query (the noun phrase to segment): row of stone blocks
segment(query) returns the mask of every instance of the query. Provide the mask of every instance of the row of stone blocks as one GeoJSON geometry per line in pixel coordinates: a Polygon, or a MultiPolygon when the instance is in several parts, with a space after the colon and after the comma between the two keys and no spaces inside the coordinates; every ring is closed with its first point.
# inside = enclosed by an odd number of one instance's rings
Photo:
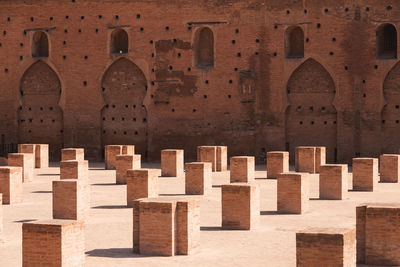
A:
{"type": "Polygon", "coordinates": [[[398,244],[400,233],[400,205],[396,204],[364,204],[356,207],[356,229],[309,229],[296,234],[296,266],[356,266],[356,263],[377,266],[400,266],[400,248],[398,244]]]}

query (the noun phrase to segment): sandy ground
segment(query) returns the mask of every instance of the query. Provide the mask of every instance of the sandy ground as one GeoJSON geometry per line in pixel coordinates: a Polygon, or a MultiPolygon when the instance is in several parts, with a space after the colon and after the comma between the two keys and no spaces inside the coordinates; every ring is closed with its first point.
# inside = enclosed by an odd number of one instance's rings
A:
{"type": "MultiPolygon", "coordinates": [[[[258,229],[250,231],[236,231],[220,230],[221,222],[220,184],[229,183],[229,172],[213,173],[213,185],[212,194],[201,201],[201,249],[198,254],[187,256],[161,257],[140,256],[132,253],[132,208],[126,208],[126,185],[115,185],[115,171],[106,171],[103,164],[90,164],[91,203],[90,216],[86,226],[86,266],[243,266],[295,266],[295,232],[311,227],[328,227],[355,228],[355,208],[357,204],[368,202],[384,203],[400,201],[400,184],[380,183],[375,192],[354,192],[350,191],[346,200],[339,201],[319,200],[318,186],[318,175],[311,175],[310,188],[310,207],[307,213],[300,215],[276,215],[276,180],[265,179],[266,173],[263,166],[257,166],[256,181],[261,187],[261,225],[258,229]]],[[[0,238],[0,267],[22,266],[22,222],[52,218],[52,180],[59,180],[59,167],[50,168],[35,170],[34,182],[24,184],[24,203],[13,205],[3,205],[4,217],[4,228],[0,238]]],[[[177,194],[184,194],[184,178],[163,178],[159,177],[160,195],[166,196],[177,194]]],[[[159,168],[159,164],[143,164],[143,167],[159,168]]],[[[351,185],[351,175],[349,175],[349,185],[351,185]]]]}

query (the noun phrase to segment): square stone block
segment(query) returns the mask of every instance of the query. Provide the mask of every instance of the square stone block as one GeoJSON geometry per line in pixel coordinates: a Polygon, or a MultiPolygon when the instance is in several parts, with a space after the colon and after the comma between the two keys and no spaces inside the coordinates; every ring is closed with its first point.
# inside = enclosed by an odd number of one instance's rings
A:
{"type": "Polygon", "coordinates": [[[312,267],[329,266],[337,266],[356,267],[356,236],[355,229],[321,229],[315,228],[296,233],[296,266],[312,267]]]}
{"type": "Polygon", "coordinates": [[[227,171],[227,147],[225,146],[217,146],[216,157],[216,171],[218,172],[227,171]]]}
{"type": "Polygon", "coordinates": [[[288,173],[282,173],[278,175],[277,182],[277,211],[280,213],[284,213],[301,214],[307,211],[309,204],[309,173],[298,173],[290,172],[288,173]]]}
{"type": "Polygon", "coordinates": [[[8,154],[8,165],[14,167],[22,167],[22,172],[23,170],[22,176],[23,182],[29,182],[33,180],[35,162],[34,155],[33,153],[12,153],[8,154]]]}
{"type": "Polygon", "coordinates": [[[35,153],[35,144],[18,144],[18,153],[35,153]]]}
{"type": "Polygon", "coordinates": [[[200,162],[211,162],[212,164],[212,171],[214,172],[216,171],[217,151],[217,147],[215,146],[198,146],[197,149],[197,161],[200,162]]]}
{"type": "Polygon", "coordinates": [[[84,149],[82,148],[66,148],[61,150],[61,161],[74,160],[80,161],[84,161],[84,149]]]}
{"type": "Polygon", "coordinates": [[[53,219],[61,219],[80,220],[84,221],[88,218],[90,206],[90,191],[89,186],[86,181],[82,180],[71,179],[69,180],[53,181],[52,186],[53,197],[52,199],[53,215],[53,219]]]}
{"type": "Polygon", "coordinates": [[[3,204],[12,204],[21,203],[23,200],[22,174],[22,167],[0,167],[0,192],[3,196],[3,204]]]}
{"type": "Polygon", "coordinates": [[[126,182],[127,170],[132,169],[140,169],[141,167],[141,155],[133,155],[123,154],[125,155],[120,155],[116,156],[116,164],[115,162],[116,170],[116,184],[126,184],[126,182]]]}
{"type": "Polygon", "coordinates": [[[345,198],[347,194],[348,190],[348,166],[344,164],[328,164],[320,166],[319,187],[320,199],[337,200],[341,200],[345,198]]]}
{"type": "Polygon", "coordinates": [[[88,180],[89,178],[88,161],[86,160],[82,161],[72,160],[67,160],[65,161],[61,161],[60,164],[60,179],[79,179],[88,180]]]}
{"type": "Polygon", "coordinates": [[[255,228],[258,226],[260,219],[260,193],[258,185],[252,184],[237,183],[237,184],[222,185],[222,229],[243,230],[250,230],[255,228]]]}
{"type": "Polygon", "coordinates": [[[144,255],[172,256],[175,255],[189,255],[195,253],[200,248],[200,201],[196,199],[170,198],[147,198],[135,200],[133,213],[134,219],[133,229],[134,251],[144,255]]]}
{"type": "Polygon", "coordinates": [[[135,146],[133,145],[122,145],[121,152],[122,155],[126,155],[124,154],[130,155],[134,155],[135,153],[135,146]]]}
{"type": "Polygon", "coordinates": [[[120,145],[106,145],[105,148],[105,169],[107,170],[111,170],[116,169],[116,156],[121,155],[122,150],[122,146],[120,145]]]}
{"type": "Polygon", "coordinates": [[[133,207],[133,201],[140,198],[153,198],[158,196],[158,174],[159,176],[158,170],[154,169],[141,169],[133,170],[127,170],[127,204],[129,207],[133,207]]]}
{"type": "Polygon", "coordinates": [[[84,227],[83,222],[72,220],[50,220],[48,221],[39,221],[23,223],[22,230],[22,253],[23,267],[31,267],[54,266],[71,267],[84,266],[85,262],[85,244],[84,227]]]}
{"type": "Polygon", "coordinates": [[[47,168],[49,163],[49,145],[47,144],[18,144],[18,153],[33,153],[35,156],[35,168],[47,168]]]}
{"type": "Polygon", "coordinates": [[[357,248],[357,262],[368,265],[385,266],[400,266],[400,246],[398,245],[400,240],[400,205],[396,203],[380,204],[364,204],[357,206],[356,210],[357,248]]]}
{"type": "Polygon", "coordinates": [[[246,156],[236,156],[230,158],[230,182],[232,183],[236,182],[245,183],[249,183],[254,182],[255,178],[255,161],[254,157],[246,156]]]}
{"type": "Polygon", "coordinates": [[[208,162],[194,162],[190,163],[185,163],[185,191],[187,195],[207,195],[211,193],[212,187],[212,164],[208,162]]]}
{"type": "Polygon", "coordinates": [[[315,172],[318,173],[320,172],[320,166],[327,164],[326,163],[326,147],[321,146],[317,146],[316,148],[315,159],[315,172]]]}
{"type": "Polygon", "coordinates": [[[396,183],[399,181],[400,173],[400,155],[394,154],[384,154],[380,156],[380,181],[383,182],[392,182],[396,183]]]}
{"type": "Polygon", "coordinates": [[[183,176],[184,170],[183,172],[184,164],[184,150],[170,149],[166,149],[161,151],[161,168],[162,176],[165,177],[179,177],[183,176]]]}
{"type": "Polygon", "coordinates": [[[298,146],[300,147],[296,147],[295,152],[295,168],[296,172],[302,172],[315,173],[316,171],[316,147],[298,146]]]}
{"type": "Polygon", "coordinates": [[[353,190],[366,191],[373,191],[374,187],[378,184],[378,158],[353,158],[353,190]]]}
{"type": "Polygon", "coordinates": [[[271,152],[267,152],[267,178],[277,178],[278,174],[282,173],[289,172],[289,152],[283,151],[269,151],[271,152]]]}

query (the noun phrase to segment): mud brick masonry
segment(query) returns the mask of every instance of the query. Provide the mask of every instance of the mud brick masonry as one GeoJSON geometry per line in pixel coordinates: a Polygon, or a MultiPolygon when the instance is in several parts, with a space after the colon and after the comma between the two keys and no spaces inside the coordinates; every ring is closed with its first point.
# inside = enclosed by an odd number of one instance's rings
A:
{"type": "Polygon", "coordinates": [[[200,146],[198,147],[197,148],[197,161],[200,162],[211,162],[212,164],[212,168],[213,172],[227,171],[227,147],[225,146],[200,146]]]}
{"type": "Polygon", "coordinates": [[[23,235],[22,240],[22,249],[23,267],[56,266],[71,267],[84,266],[85,260],[85,246],[84,227],[82,222],[71,220],[53,220],[49,221],[40,221],[23,223],[22,228],[23,235]]]}
{"type": "Polygon", "coordinates": [[[86,160],[80,160],[82,161],[74,160],[65,160],[60,162],[60,179],[86,179],[87,181],[89,174],[88,165],[88,161],[86,160]]]}
{"type": "Polygon", "coordinates": [[[127,206],[132,207],[133,205],[133,201],[140,198],[153,198],[158,196],[158,181],[159,171],[155,169],[140,169],[134,170],[132,169],[127,171],[127,185],[126,189],[127,195],[127,206]]]}
{"type": "Polygon", "coordinates": [[[35,168],[47,168],[49,163],[49,148],[48,144],[18,144],[18,153],[33,153],[35,156],[35,168]]]}
{"type": "Polygon", "coordinates": [[[23,189],[22,185],[23,181],[22,176],[22,167],[0,167],[0,193],[3,197],[3,204],[12,204],[21,203],[23,200],[23,189]]]}
{"type": "Polygon", "coordinates": [[[85,152],[83,148],[67,148],[61,150],[61,161],[73,160],[80,161],[84,161],[85,153],[85,152]]]}
{"type": "Polygon", "coordinates": [[[383,265],[396,266],[400,265],[400,247],[398,246],[398,242],[400,234],[400,205],[396,204],[364,204],[356,207],[357,249],[357,262],[369,265],[383,265]]]}
{"type": "Polygon", "coordinates": [[[356,233],[355,229],[308,229],[304,231],[296,233],[296,266],[308,267],[329,266],[337,266],[356,267],[356,233]]]}
{"type": "Polygon", "coordinates": [[[190,199],[149,198],[139,199],[134,201],[133,205],[133,248],[135,253],[146,255],[170,256],[177,255],[187,255],[195,253],[200,248],[200,201],[194,198],[190,199]]]}
{"type": "Polygon", "coordinates": [[[353,190],[366,191],[373,191],[376,186],[378,182],[378,158],[353,158],[353,190]]]}
{"type": "Polygon", "coordinates": [[[238,156],[234,157],[230,157],[230,182],[233,183],[235,182],[248,183],[254,182],[255,176],[255,161],[254,157],[244,156],[238,156]]]}
{"type": "Polygon", "coordinates": [[[289,170],[289,152],[283,151],[272,151],[267,153],[267,177],[270,178],[277,178],[277,175],[281,173],[288,172],[289,170]]]}
{"type": "Polygon", "coordinates": [[[277,209],[278,213],[286,213],[301,214],[307,211],[309,204],[309,173],[282,173],[278,175],[277,182],[277,209]]]}
{"type": "Polygon", "coordinates": [[[258,227],[260,219],[260,190],[257,184],[233,183],[234,184],[222,185],[221,189],[222,205],[222,229],[241,230],[250,230],[258,227]]]}
{"type": "Polygon", "coordinates": [[[29,182],[33,180],[33,179],[35,164],[34,154],[32,153],[10,153],[12,154],[8,154],[8,164],[9,166],[20,167],[22,168],[22,174],[23,182],[29,182]]]}
{"type": "Polygon", "coordinates": [[[320,199],[342,200],[346,197],[348,189],[348,166],[343,164],[328,164],[320,166],[319,183],[319,189],[320,199]]]}
{"type": "Polygon", "coordinates": [[[132,169],[140,169],[141,167],[141,155],[131,155],[123,154],[125,155],[120,155],[116,156],[115,166],[116,170],[116,184],[126,184],[127,170],[132,169]]]}
{"type": "Polygon", "coordinates": [[[184,151],[182,150],[171,149],[161,150],[161,175],[165,177],[179,177],[183,176],[184,168],[184,151]]]}
{"type": "Polygon", "coordinates": [[[208,162],[194,162],[190,163],[185,163],[185,193],[188,195],[207,195],[211,193],[212,189],[212,164],[208,162]]]}
{"type": "Polygon", "coordinates": [[[134,155],[135,153],[135,146],[133,145],[109,145],[105,146],[105,161],[106,169],[115,169],[116,157],[116,156],[121,155],[134,155]]]}
{"type": "Polygon", "coordinates": [[[380,155],[379,159],[380,169],[380,181],[383,182],[392,182],[396,183],[399,181],[400,175],[400,155],[392,154],[382,154],[384,155],[380,155]]]}

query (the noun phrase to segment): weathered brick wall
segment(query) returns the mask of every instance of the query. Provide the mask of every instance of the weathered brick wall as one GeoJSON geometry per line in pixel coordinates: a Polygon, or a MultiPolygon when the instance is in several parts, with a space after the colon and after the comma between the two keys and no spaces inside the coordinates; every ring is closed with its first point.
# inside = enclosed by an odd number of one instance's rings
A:
{"type": "Polygon", "coordinates": [[[55,157],[59,147],[84,147],[89,158],[101,158],[104,144],[134,143],[144,159],[159,160],[159,151],[167,146],[184,148],[188,159],[194,159],[197,145],[228,145],[230,156],[242,154],[253,155],[259,160],[265,160],[265,152],[272,150],[293,150],[296,145],[326,145],[328,161],[350,162],[353,156],[377,156],[382,153],[395,153],[400,144],[397,138],[399,104],[397,59],[376,58],[376,29],[384,22],[397,22],[400,4],[393,0],[319,1],[263,0],[193,1],[63,0],[59,1],[7,0],[0,3],[4,13],[0,23],[2,35],[0,41],[0,77],[2,84],[0,102],[0,136],[3,143],[25,142],[50,143],[50,154],[55,157]],[[285,57],[285,32],[295,26],[303,31],[303,57],[285,57]],[[37,30],[45,31],[49,42],[49,57],[32,57],[32,37],[37,30]],[[110,54],[112,33],[116,28],[125,30],[129,39],[128,53],[110,54]],[[207,65],[197,64],[198,51],[207,65]],[[210,51],[210,41],[214,39],[214,49],[210,51]],[[213,56],[212,66],[206,62],[213,56]],[[207,37],[195,43],[202,35],[207,37]]]}

